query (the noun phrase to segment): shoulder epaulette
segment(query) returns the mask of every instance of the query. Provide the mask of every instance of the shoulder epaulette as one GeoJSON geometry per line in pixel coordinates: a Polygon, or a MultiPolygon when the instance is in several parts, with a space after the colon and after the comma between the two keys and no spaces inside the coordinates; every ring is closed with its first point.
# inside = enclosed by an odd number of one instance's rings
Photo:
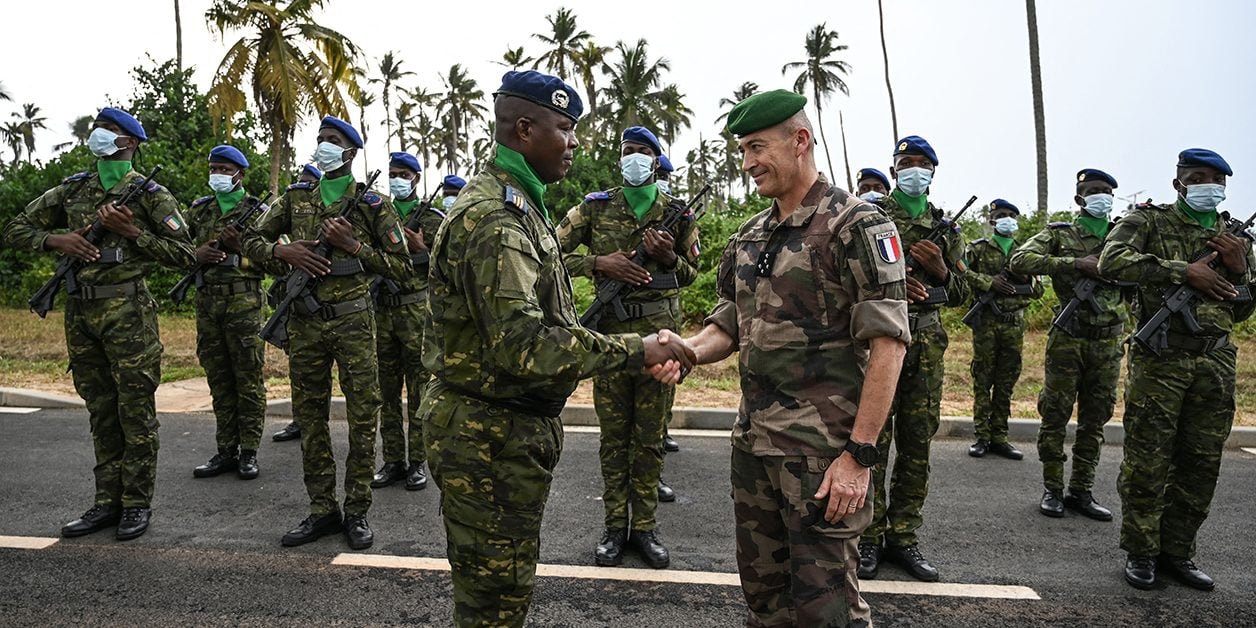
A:
{"type": "Polygon", "coordinates": [[[428,206],[428,210],[432,211],[443,219],[447,217],[447,214],[443,211],[433,206],[428,206]]]}
{"type": "Polygon", "coordinates": [[[287,188],[288,191],[304,189],[312,189],[313,185],[311,182],[305,181],[299,181],[289,185],[287,188]]]}
{"type": "Polygon", "coordinates": [[[1048,224],[1048,228],[1053,229],[1064,229],[1068,228],[1072,226],[1072,222],[1052,222],[1048,224]]]}
{"type": "Polygon", "coordinates": [[[199,198],[195,200],[191,203],[190,207],[197,207],[206,203],[214,198],[212,195],[210,196],[206,196],[199,198]]]}
{"type": "Polygon", "coordinates": [[[90,171],[83,171],[71,175],[66,177],[62,180],[62,184],[65,184],[80,181],[90,177],[93,173],[90,171]]]}
{"type": "Polygon", "coordinates": [[[974,245],[979,245],[988,242],[988,239],[983,237],[973,241],[971,244],[974,245]]]}
{"type": "Polygon", "coordinates": [[[373,208],[377,208],[382,204],[383,200],[379,195],[373,192],[367,192],[363,195],[362,199],[367,205],[373,208]]]}
{"type": "Polygon", "coordinates": [[[530,210],[529,206],[525,198],[512,187],[508,185],[504,187],[503,199],[507,208],[511,208],[526,216],[530,210]]]}
{"type": "Polygon", "coordinates": [[[154,181],[150,181],[146,187],[145,186],[145,191],[151,194],[156,193],[164,189],[161,185],[154,181]]]}
{"type": "Polygon", "coordinates": [[[599,191],[587,194],[584,198],[585,202],[608,200],[612,197],[610,191],[599,191]]]}
{"type": "Polygon", "coordinates": [[[1157,209],[1161,209],[1161,207],[1153,203],[1149,202],[1140,203],[1135,206],[1135,209],[1144,210],[1157,209]]]}

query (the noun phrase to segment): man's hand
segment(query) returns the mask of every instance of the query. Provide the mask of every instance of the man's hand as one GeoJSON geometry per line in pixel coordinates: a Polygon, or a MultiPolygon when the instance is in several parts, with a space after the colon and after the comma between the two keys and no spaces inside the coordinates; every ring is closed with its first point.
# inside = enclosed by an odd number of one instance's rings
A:
{"type": "Polygon", "coordinates": [[[688,342],[672,331],[664,329],[657,333],[658,344],[664,348],[674,348],[679,346],[683,351],[690,364],[686,365],[678,360],[668,360],[664,362],[650,365],[647,358],[647,370],[657,381],[669,385],[679,385],[698,362],[695,352],[688,342]]]}
{"type": "Polygon", "coordinates": [[[317,246],[318,242],[313,240],[299,240],[285,245],[276,245],[274,249],[274,256],[293,267],[303,271],[312,277],[320,277],[330,273],[330,261],[314,253],[312,249],[317,246]]]}
{"type": "Polygon", "coordinates": [[[108,230],[130,240],[134,240],[139,237],[141,230],[133,223],[133,214],[130,209],[125,206],[118,206],[111,202],[99,208],[98,214],[104,227],[108,230]]]}
{"type": "Polygon", "coordinates": [[[1085,257],[1076,259],[1074,263],[1074,268],[1086,277],[1095,278],[1100,278],[1098,265],[1099,259],[1097,255],[1092,255],[1085,257]]]}
{"type": "Polygon", "coordinates": [[[429,250],[424,242],[423,237],[423,231],[421,227],[418,231],[415,231],[403,226],[403,230],[406,238],[408,249],[410,253],[419,253],[429,250]]]}
{"type": "Polygon", "coordinates": [[[994,276],[991,286],[991,289],[1000,294],[1007,295],[1016,295],[1016,288],[1013,283],[1001,274],[994,276]]]}
{"type": "Polygon", "coordinates": [[[635,256],[635,251],[631,252],[620,251],[607,255],[595,257],[595,271],[611,278],[633,286],[639,286],[649,283],[652,279],[648,271],[631,259],[635,256]]]}
{"type": "Polygon", "coordinates": [[[674,266],[678,257],[674,251],[675,242],[673,236],[667,231],[649,228],[643,234],[643,243],[648,256],[669,268],[674,266]]]}
{"type": "Polygon", "coordinates": [[[858,464],[850,454],[843,454],[831,463],[825,472],[821,486],[813,497],[818,500],[829,499],[824,518],[829,524],[835,524],[845,517],[858,511],[864,504],[871,474],[871,469],[858,464]]]}
{"type": "Polygon", "coordinates": [[[696,364],[697,360],[693,351],[680,336],[669,330],[662,330],[658,333],[643,337],[645,348],[645,367],[654,373],[650,367],[663,366],[669,373],[678,374],[673,383],[678,383],[696,364]]]}
{"type": "Polygon", "coordinates": [[[84,237],[89,227],[84,227],[78,230],[63,234],[51,234],[45,239],[44,246],[49,249],[54,250],[60,253],[85,262],[92,262],[100,258],[100,251],[84,237]]]}
{"type": "Polygon", "coordinates": [[[358,251],[360,244],[353,233],[352,226],[347,219],[338,216],[324,220],[321,226],[324,239],[333,246],[351,255],[358,251]]]}
{"type": "Polygon", "coordinates": [[[1196,262],[1189,263],[1186,269],[1186,283],[1198,291],[1208,299],[1220,301],[1237,296],[1237,292],[1232,284],[1210,267],[1209,263],[1218,257],[1219,253],[1215,250],[1196,262]]]}
{"type": "Polygon", "coordinates": [[[213,247],[208,242],[198,247],[195,252],[195,257],[198,264],[216,264],[226,259],[226,254],[222,251],[213,247]]]}
{"type": "Polygon", "coordinates": [[[909,275],[906,278],[906,285],[907,299],[909,303],[916,303],[924,301],[928,298],[928,294],[927,287],[913,276],[909,275]]]}
{"type": "MultiPolygon", "coordinates": [[[[911,245],[910,252],[919,267],[939,281],[945,281],[950,275],[942,256],[942,250],[934,242],[927,240],[920,240],[911,245]]],[[[909,272],[919,270],[914,268],[908,268],[909,272]]]]}
{"type": "Polygon", "coordinates": [[[241,233],[234,225],[229,225],[218,235],[219,248],[227,252],[239,254],[242,250],[241,233]]]}
{"type": "Polygon", "coordinates": [[[1222,264],[1232,272],[1238,274],[1244,274],[1247,269],[1247,256],[1251,250],[1252,244],[1247,239],[1238,237],[1229,233],[1223,233],[1209,240],[1206,245],[1220,255],[1222,264]]]}

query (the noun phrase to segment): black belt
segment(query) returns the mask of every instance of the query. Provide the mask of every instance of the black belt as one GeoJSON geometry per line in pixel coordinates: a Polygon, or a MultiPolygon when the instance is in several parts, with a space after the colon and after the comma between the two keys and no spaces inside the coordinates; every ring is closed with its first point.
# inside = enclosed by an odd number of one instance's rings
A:
{"type": "Polygon", "coordinates": [[[382,291],[377,298],[377,303],[383,307],[390,308],[394,308],[421,302],[426,299],[426,289],[415,292],[396,294],[384,294],[382,291]]]}
{"type": "Polygon", "coordinates": [[[916,331],[928,329],[940,324],[940,315],[937,309],[921,313],[908,313],[909,325],[909,331],[914,334],[916,331]]]}
{"type": "Polygon", "coordinates": [[[137,293],[141,285],[141,280],[120,284],[95,286],[81,285],[76,294],[71,295],[88,300],[94,300],[111,298],[123,296],[131,296],[137,293]]]}
{"type": "Polygon", "coordinates": [[[99,257],[91,262],[101,264],[118,264],[123,262],[126,257],[123,249],[119,248],[103,248],[99,250],[99,257]]]}
{"type": "Polygon", "coordinates": [[[204,284],[198,288],[198,293],[203,295],[218,296],[229,296],[240,294],[255,292],[260,289],[260,281],[253,279],[246,279],[228,283],[216,284],[204,284]]]}
{"type": "Polygon", "coordinates": [[[1166,336],[1168,347],[1195,353],[1205,354],[1230,345],[1228,334],[1214,337],[1193,336],[1172,331],[1169,331],[1166,336]]]}
{"type": "Polygon", "coordinates": [[[1115,324],[1106,326],[1094,326],[1084,325],[1074,318],[1070,325],[1063,331],[1069,335],[1076,338],[1092,340],[1103,340],[1121,336],[1124,332],[1124,324],[1119,322],[1115,324]]]}
{"type": "Polygon", "coordinates": [[[317,316],[325,320],[332,320],[350,314],[368,310],[370,306],[369,294],[356,299],[333,304],[322,304],[315,310],[310,310],[302,300],[296,300],[294,304],[298,313],[309,316],[317,316]]]}
{"type": "Polygon", "coordinates": [[[1016,310],[1016,311],[999,314],[986,314],[988,321],[1003,323],[1015,323],[1021,321],[1023,317],[1023,310],[1016,310]]]}
{"type": "Polygon", "coordinates": [[[476,400],[491,406],[526,415],[553,418],[559,417],[567,401],[547,399],[526,395],[509,398],[500,398],[488,397],[481,394],[451,383],[446,379],[438,377],[442,384],[459,395],[476,400]]]}
{"type": "Polygon", "coordinates": [[[215,266],[233,268],[237,268],[240,266],[241,258],[239,254],[227,254],[224,259],[216,264],[215,266]]]}
{"type": "Polygon", "coordinates": [[[623,302],[622,297],[613,303],[616,319],[620,322],[653,316],[679,309],[679,302],[677,298],[673,298],[661,300],[640,302],[623,302]]]}
{"type": "Polygon", "coordinates": [[[333,260],[330,265],[330,269],[329,276],[345,276],[352,275],[364,272],[364,267],[360,259],[353,259],[351,260],[333,260]]]}

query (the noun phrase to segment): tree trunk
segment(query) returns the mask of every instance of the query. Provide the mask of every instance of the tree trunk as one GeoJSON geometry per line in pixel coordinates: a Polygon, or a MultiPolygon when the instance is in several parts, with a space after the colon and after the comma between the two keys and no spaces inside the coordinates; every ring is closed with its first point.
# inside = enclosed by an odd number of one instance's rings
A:
{"type": "Polygon", "coordinates": [[[270,191],[277,197],[279,194],[279,177],[283,159],[285,147],[284,137],[285,133],[280,124],[271,123],[271,138],[269,151],[270,155],[270,191]]]}
{"type": "Polygon", "coordinates": [[[850,171],[846,137],[844,131],[844,119],[842,111],[839,109],[839,126],[842,144],[844,171],[848,185],[847,189],[853,193],[856,191],[851,175],[850,171]]]}
{"type": "Polygon", "coordinates": [[[1045,119],[1039,50],[1039,43],[1036,19],[1036,0],[1026,0],[1029,49],[1037,160],[1037,210],[1040,215],[1046,215],[1048,203],[1048,181],[1045,119]]]}
{"type": "Polygon", "coordinates": [[[878,5],[881,45],[883,54],[883,64],[887,91],[892,121],[892,126],[893,134],[892,143],[896,143],[900,137],[897,125],[896,109],[888,65],[888,52],[885,35],[884,14],[882,4],[882,0],[878,0],[878,5]]]}
{"type": "Polygon", "coordinates": [[[817,95],[816,100],[817,118],[816,125],[820,132],[823,145],[828,166],[827,174],[831,182],[835,183],[836,179],[835,172],[832,166],[827,140],[822,119],[822,110],[819,103],[819,99],[817,95]]]}
{"type": "MultiPolygon", "coordinates": [[[[389,93],[391,84],[386,80],[383,87],[384,87],[382,96],[383,104],[386,113],[385,120],[387,133],[385,151],[390,151],[391,142],[393,133],[391,110],[389,93]]],[[[400,150],[405,151],[404,144],[400,150]]]]}
{"type": "Polygon", "coordinates": [[[176,32],[176,62],[177,68],[181,73],[183,69],[183,56],[181,20],[180,4],[179,0],[174,0],[174,13],[176,32]]]}

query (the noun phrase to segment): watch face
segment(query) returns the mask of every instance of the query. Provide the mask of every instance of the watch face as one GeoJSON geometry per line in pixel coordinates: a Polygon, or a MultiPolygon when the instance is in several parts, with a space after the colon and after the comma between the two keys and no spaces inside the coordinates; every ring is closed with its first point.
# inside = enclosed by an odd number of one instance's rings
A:
{"type": "Polygon", "coordinates": [[[856,457],[859,463],[864,466],[869,467],[873,466],[877,463],[878,453],[875,446],[862,446],[857,449],[856,457]]]}

